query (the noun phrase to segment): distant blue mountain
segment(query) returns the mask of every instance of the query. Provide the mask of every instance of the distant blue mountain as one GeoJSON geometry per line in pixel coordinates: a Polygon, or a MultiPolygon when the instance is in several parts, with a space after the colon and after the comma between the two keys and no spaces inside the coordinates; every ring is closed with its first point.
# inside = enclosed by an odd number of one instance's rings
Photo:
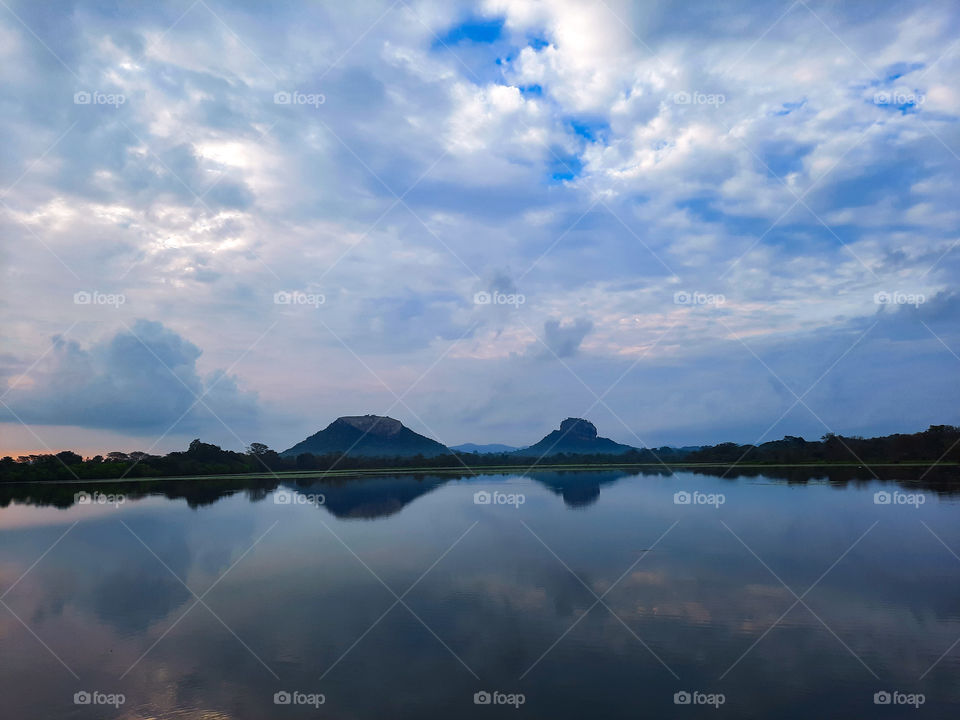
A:
{"type": "Polygon", "coordinates": [[[486,454],[507,453],[512,452],[518,449],[517,447],[494,443],[492,444],[483,444],[466,443],[456,446],[450,446],[450,449],[457,452],[486,454]]]}
{"type": "Polygon", "coordinates": [[[527,448],[515,451],[514,455],[529,457],[539,457],[560,454],[601,454],[620,455],[636,449],[632,447],[617,443],[612,440],[598,436],[597,428],[589,421],[577,418],[567,418],[560,424],[560,428],[551,432],[537,443],[527,448]]]}
{"type": "Polygon", "coordinates": [[[449,450],[444,445],[416,433],[395,419],[373,415],[340,417],[327,427],[281,453],[281,457],[294,457],[302,453],[321,455],[336,453],[346,453],[352,456],[375,457],[411,457],[419,455],[426,457],[448,454],[449,450]]]}

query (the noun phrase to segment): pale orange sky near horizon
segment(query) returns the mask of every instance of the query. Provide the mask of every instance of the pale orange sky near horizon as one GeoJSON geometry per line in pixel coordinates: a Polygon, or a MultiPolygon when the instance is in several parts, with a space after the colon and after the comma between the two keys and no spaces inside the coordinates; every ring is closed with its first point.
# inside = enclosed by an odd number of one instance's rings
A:
{"type": "Polygon", "coordinates": [[[0,423],[0,457],[9,456],[16,458],[21,455],[41,454],[71,450],[87,457],[114,451],[131,452],[139,450],[162,455],[175,450],[186,448],[192,438],[168,435],[155,447],[150,449],[157,437],[132,438],[128,435],[107,430],[90,429],[71,426],[32,426],[29,430],[18,423],[0,423]]]}

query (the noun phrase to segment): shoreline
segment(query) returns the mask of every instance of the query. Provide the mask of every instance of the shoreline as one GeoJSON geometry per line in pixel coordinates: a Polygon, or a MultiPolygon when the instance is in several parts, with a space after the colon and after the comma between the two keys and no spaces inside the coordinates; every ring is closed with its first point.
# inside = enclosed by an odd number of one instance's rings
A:
{"type": "Polygon", "coordinates": [[[507,465],[431,467],[395,467],[316,471],[288,470],[262,472],[197,475],[159,476],[128,478],[102,478],[40,481],[36,480],[27,480],[0,482],[0,486],[27,485],[60,485],[148,483],[155,482],[216,480],[255,480],[312,479],[316,480],[415,474],[451,474],[460,473],[474,475],[555,471],[577,471],[658,468],[673,470],[708,468],[776,469],[780,468],[813,469],[822,469],[923,468],[960,468],[960,462],[908,461],[903,462],[849,463],[599,463],[582,463],[541,465],[507,465]]]}

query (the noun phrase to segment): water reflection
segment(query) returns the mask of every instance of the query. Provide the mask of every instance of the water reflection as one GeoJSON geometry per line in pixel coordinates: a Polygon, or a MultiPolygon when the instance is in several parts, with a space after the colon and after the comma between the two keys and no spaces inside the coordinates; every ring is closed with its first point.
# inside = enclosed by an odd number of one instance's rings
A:
{"type": "Polygon", "coordinates": [[[393,515],[411,502],[448,482],[450,478],[433,476],[395,476],[391,477],[370,477],[360,480],[353,478],[334,483],[304,480],[294,483],[286,483],[287,487],[302,492],[323,495],[323,507],[335,517],[345,519],[373,519],[393,515]]]}
{"type": "Polygon", "coordinates": [[[46,512],[39,505],[67,506],[62,488],[23,489],[0,514],[0,587],[9,610],[0,605],[0,665],[5,715],[12,717],[401,717],[488,717],[508,710],[472,704],[479,690],[525,693],[527,703],[509,713],[552,718],[666,716],[755,717],[874,716],[873,693],[885,689],[926,693],[925,717],[953,717],[960,702],[958,651],[948,654],[920,679],[960,635],[960,563],[941,543],[960,551],[959,507],[946,496],[928,490],[922,506],[876,506],[872,493],[889,485],[854,477],[799,484],[792,478],[723,478],[702,473],[546,472],[524,476],[399,476],[335,482],[227,483],[194,494],[185,484],[141,487],[139,498],[97,514],[80,505],[60,510],[61,523],[6,525],[8,515],[46,512]],[[82,689],[124,693],[129,701],[116,711],[72,705],[73,693],[82,689]],[[324,692],[328,703],[319,710],[273,705],[275,691],[324,692]],[[675,707],[672,694],[682,690],[725,693],[721,709],[675,707]],[[521,506],[474,505],[473,494],[486,488],[525,494],[521,506]],[[721,506],[674,504],[678,489],[726,496],[721,506]],[[274,490],[324,494],[321,506],[274,503],[274,490]]]}
{"type": "MultiPolygon", "coordinates": [[[[48,506],[64,509],[75,506],[77,492],[121,493],[130,501],[158,495],[173,500],[184,499],[194,510],[242,492],[250,502],[262,501],[281,485],[297,491],[323,494],[326,498],[326,510],[338,518],[373,519],[392,515],[411,502],[447,483],[482,479],[493,482],[519,477],[515,472],[468,474],[452,473],[408,473],[389,476],[351,476],[332,478],[283,474],[271,477],[190,480],[110,481],[88,483],[0,484],[0,509],[11,505],[48,506]]],[[[521,475],[561,496],[568,507],[586,507],[598,501],[602,487],[612,485],[626,478],[702,475],[732,482],[755,479],[799,485],[826,483],[836,488],[867,487],[876,482],[891,483],[910,491],[929,491],[943,497],[960,496],[960,468],[948,467],[803,467],[703,467],[684,469],[652,467],[590,471],[537,469],[521,475]]]]}

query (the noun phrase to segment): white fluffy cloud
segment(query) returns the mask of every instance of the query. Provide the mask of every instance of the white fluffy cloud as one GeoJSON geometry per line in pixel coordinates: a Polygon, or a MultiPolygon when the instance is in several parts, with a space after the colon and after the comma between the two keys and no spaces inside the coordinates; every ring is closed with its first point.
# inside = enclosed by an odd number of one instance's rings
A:
{"type": "MultiPolygon", "coordinates": [[[[956,38],[960,14],[944,4],[855,9],[799,3],[788,9],[737,1],[721,12],[666,3],[489,0],[479,4],[426,2],[256,8],[211,2],[184,9],[165,4],[107,14],[81,0],[56,15],[22,1],[0,17],[3,89],[2,235],[4,351],[0,376],[46,398],[58,387],[91,388],[114,371],[90,364],[100,343],[143,317],[204,351],[189,362],[192,381],[232,366],[224,410],[252,429],[252,416],[268,417],[261,439],[283,446],[341,414],[391,411],[422,432],[442,427],[443,441],[509,441],[586,409],[595,400],[568,368],[599,394],[627,370],[657,385],[662,423],[634,409],[651,388],[624,381],[605,432],[634,443],[626,426],[663,442],[691,443],[724,435],[716,403],[738,402],[732,440],[752,441],[793,401],[735,337],[769,348],[808,348],[847,338],[889,309],[873,302],[878,291],[946,297],[958,278],[957,213],[951,190],[960,175],[956,38]],[[475,292],[503,288],[525,296],[520,306],[475,305],[475,292]],[[75,291],[125,294],[121,309],[73,304],[75,291]],[[323,304],[276,305],[273,294],[283,290],[324,297],[323,304]],[[50,355],[61,364],[27,369],[70,326],[73,339],[50,355]],[[676,293],[725,297],[722,306],[676,304],[676,293]],[[746,392],[736,401],[719,388],[725,377],[746,392]],[[520,413],[508,398],[528,393],[531,401],[520,413]],[[724,373],[705,372],[705,347],[724,373]],[[540,336],[565,362],[543,358],[540,336]],[[299,93],[290,104],[274,103],[276,92],[299,93]],[[98,93],[88,105],[73,102],[77,92],[98,93]]],[[[831,416],[838,432],[897,429],[958,420],[956,385],[936,388],[912,381],[883,385],[884,402],[875,402],[876,385],[841,387],[864,412],[831,416]]],[[[72,403],[39,402],[27,413],[31,427],[116,427],[93,398],[76,392],[72,403]]],[[[957,360],[917,321],[923,344],[900,322],[889,332],[914,338],[916,350],[897,345],[897,372],[912,377],[916,363],[954,377],[957,360]]],[[[948,321],[957,306],[944,300],[926,324],[959,353],[960,339],[948,321]]],[[[169,436],[168,450],[193,432],[221,432],[215,419],[197,417],[169,436]]],[[[113,414],[138,440],[151,434],[133,406],[113,414]]],[[[158,418],[181,407],[158,375],[145,374],[169,408],[153,408],[158,418]]],[[[791,415],[783,432],[819,430],[791,415]]],[[[779,372],[805,379],[801,366],[787,363],[779,372]]]]}

